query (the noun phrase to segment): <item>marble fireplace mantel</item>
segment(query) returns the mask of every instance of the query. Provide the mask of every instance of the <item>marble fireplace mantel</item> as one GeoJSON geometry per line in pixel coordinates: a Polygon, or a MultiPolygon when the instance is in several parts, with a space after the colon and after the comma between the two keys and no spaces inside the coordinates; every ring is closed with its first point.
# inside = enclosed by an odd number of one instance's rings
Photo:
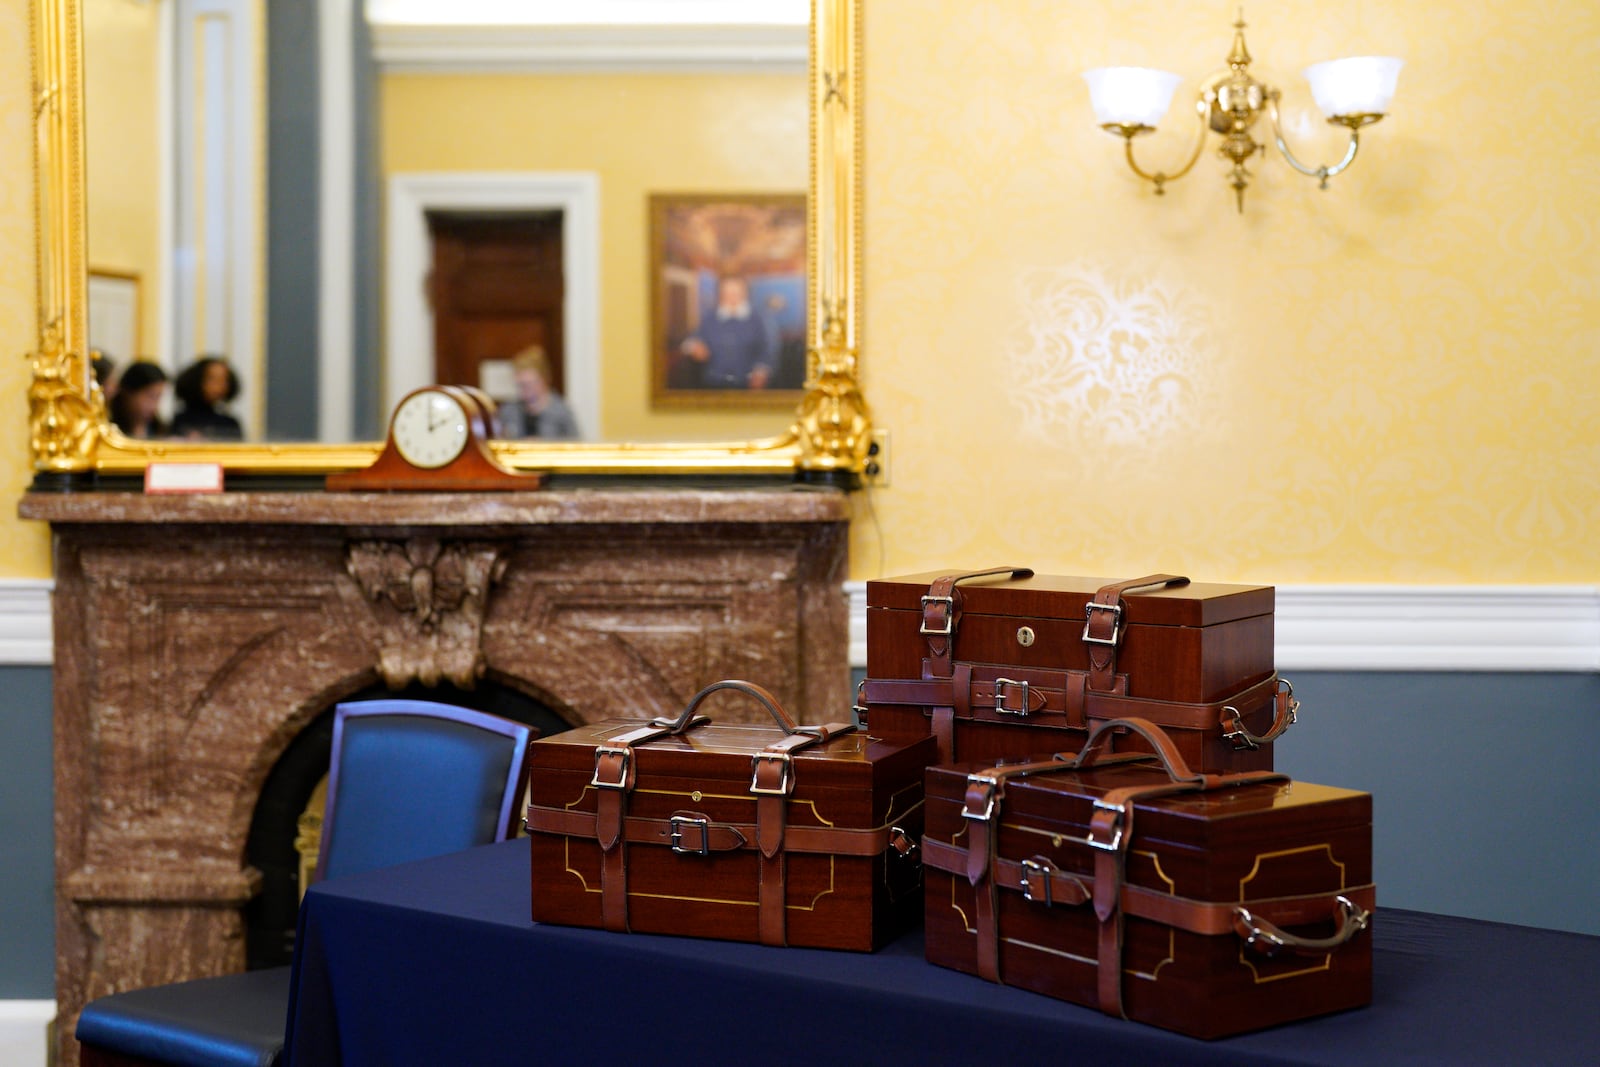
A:
{"type": "MultiPolygon", "coordinates": [[[[54,706],[57,992],[63,1064],[77,1061],[70,1033],[83,1002],[105,993],[243,968],[242,907],[257,890],[259,876],[242,858],[252,813],[265,778],[296,733],[335,702],[378,681],[471,684],[480,677],[520,690],[574,724],[610,717],[676,713],[699,686],[722,677],[745,677],[770,687],[802,717],[837,715],[848,694],[845,575],[848,503],[839,491],[650,489],[473,494],[234,493],[159,497],[134,493],[28,494],[20,513],[52,524],[56,580],[54,706]]],[[[751,710],[730,703],[717,717],[734,719],[751,710]]]]}

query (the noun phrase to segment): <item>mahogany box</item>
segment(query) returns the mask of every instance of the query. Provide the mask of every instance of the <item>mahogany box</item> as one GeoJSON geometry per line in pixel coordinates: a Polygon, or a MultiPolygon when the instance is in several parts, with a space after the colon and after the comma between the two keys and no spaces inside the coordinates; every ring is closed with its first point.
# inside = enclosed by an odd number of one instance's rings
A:
{"type": "Polygon", "coordinates": [[[532,919],[542,923],[871,952],[913,925],[921,910],[920,861],[914,846],[921,833],[923,770],[937,755],[931,737],[882,740],[849,723],[799,727],[763,688],[730,680],[703,689],[677,720],[612,720],[543,738],[531,745],[527,827],[531,840],[532,919]],[[695,712],[707,695],[727,688],[765,704],[775,720],[772,725],[714,724],[695,712]]]}
{"type": "Polygon", "coordinates": [[[1082,755],[1071,759],[929,768],[924,852],[926,955],[931,962],[1200,1038],[1217,1038],[1368,1004],[1371,998],[1371,935],[1366,931],[1375,901],[1371,864],[1371,795],[1290,780],[1268,772],[1205,776],[1191,771],[1155,726],[1137,719],[1098,725],[1082,755]],[[1159,755],[1104,754],[1106,735],[1115,731],[1141,734],[1159,755]]]}
{"type": "Polygon", "coordinates": [[[1288,684],[1274,673],[1274,589],[1266,586],[1193,583],[1184,578],[1162,574],[1121,582],[1089,577],[1035,575],[1025,567],[967,573],[936,571],[867,583],[867,675],[859,695],[874,732],[888,737],[932,733],[939,739],[941,763],[1078,749],[1091,723],[1126,716],[1144,717],[1167,729],[1190,764],[1206,772],[1271,769],[1271,742],[1292,722],[1297,707],[1288,684]]]}

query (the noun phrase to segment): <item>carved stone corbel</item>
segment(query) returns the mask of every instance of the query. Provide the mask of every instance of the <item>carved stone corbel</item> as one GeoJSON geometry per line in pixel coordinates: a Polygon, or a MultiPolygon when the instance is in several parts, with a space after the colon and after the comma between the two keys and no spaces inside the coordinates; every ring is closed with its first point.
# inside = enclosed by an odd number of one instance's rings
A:
{"type": "Polygon", "coordinates": [[[403,541],[361,541],[348,544],[346,567],[371,606],[379,628],[379,670],[387,686],[398,690],[414,680],[431,687],[443,680],[471,690],[487,668],[482,648],[482,626],[490,591],[506,570],[503,545],[481,542],[442,542],[436,538],[417,537],[403,541]]]}

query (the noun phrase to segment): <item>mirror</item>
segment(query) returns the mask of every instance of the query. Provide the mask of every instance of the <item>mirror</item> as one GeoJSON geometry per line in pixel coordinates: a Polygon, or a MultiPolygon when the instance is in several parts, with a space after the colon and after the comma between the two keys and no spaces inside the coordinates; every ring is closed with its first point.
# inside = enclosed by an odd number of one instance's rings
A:
{"type": "MultiPolygon", "coordinates": [[[[376,437],[397,395],[432,378],[427,359],[396,359],[396,347],[415,340],[421,283],[438,265],[418,267],[402,234],[455,215],[470,224],[491,213],[534,224],[551,213],[537,197],[555,198],[568,231],[601,222],[587,253],[565,253],[564,263],[601,261],[589,308],[554,327],[565,347],[556,376],[595,428],[582,443],[496,442],[497,455],[516,467],[587,473],[798,473],[850,480],[863,466],[871,428],[856,380],[858,137],[860,102],[854,99],[857,0],[815,0],[809,34],[808,74],[708,75],[710,107],[669,100],[676,113],[710,116],[698,133],[655,117],[655,140],[630,135],[652,158],[728,156],[728,144],[757,144],[759,159],[733,179],[679,165],[661,180],[629,158],[577,159],[556,155],[596,113],[647,110],[638,97],[664,97],[660,84],[619,87],[619,76],[593,73],[499,74],[378,73],[375,83],[385,111],[371,123],[381,145],[373,154],[389,216],[407,210],[405,223],[382,219],[383,254],[346,250],[370,276],[383,273],[383,301],[310,304],[325,336],[362,336],[353,319],[381,308],[387,327],[384,360],[358,344],[303,343],[297,367],[263,354],[239,362],[240,413],[250,429],[272,424],[274,390],[305,397],[309,381],[337,402],[341,380],[350,406],[322,404],[315,430],[358,428],[376,437]],[[656,281],[677,264],[650,194],[743,194],[743,200],[809,188],[804,273],[785,294],[748,285],[760,311],[787,308],[794,378],[787,394],[704,396],[691,386],[687,405],[660,404],[656,363],[691,349],[684,326],[716,301],[715,257],[693,260],[667,300],[656,281]],[[525,153],[526,131],[496,140],[495,133],[525,115],[564,110],[544,157],[525,153]],[[441,203],[425,179],[478,167],[480,186],[458,181],[457,201],[441,203]],[[506,189],[510,175],[544,177],[547,189],[506,189]],[[806,186],[789,174],[803,153],[812,159],[806,186]],[[810,144],[795,93],[810,104],[810,144]],[[583,175],[602,191],[584,204],[583,175]],[[804,335],[793,305],[804,291],[804,335]],[[764,438],[704,443],[755,432],[764,438]],[[749,132],[765,118],[769,133],[749,132]],[[287,365],[287,386],[274,376],[287,365]]],[[[131,108],[163,91],[161,48],[112,47],[140,36],[201,57],[187,78],[223,80],[228,63],[206,64],[238,43],[204,18],[187,40],[162,23],[180,8],[215,12],[228,0],[34,0],[39,83],[59,90],[39,112],[41,233],[66,264],[64,293],[40,286],[41,343],[32,393],[35,467],[48,476],[136,472],[157,457],[220,462],[232,472],[318,473],[364,465],[378,450],[372,443],[238,445],[130,440],[92,416],[91,428],[75,424],[70,401],[97,412],[104,401],[90,381],[86,353],[92,336],[134,337],[143,354],[250,350],[250,299],[265,307],[283,299],[275,286],[306,281],[267,264],[253,271],[196,251],[250,237],[252,215],[229,216],[246,197],[226,195],[220,169],[195,168],[189,197],[202,205],[187,238],[162,241],[181,227],[140,205],[169,202],[182,182],[135,158],[161,155],[108,105],[97,118],[102,59],[111,85],[148,87],[122,93],[131,108]],[[52,184],[81,180],[82,130],[88,134],[88,195],[50,198],[52,184]],[[72,52],[81,38],[87,77],[79,82],[72,52]],[[100,158],[126,161],[103,181],[100,158]],[[187,285],[187,302],[169,291],[187,285]]],[[[153,141],[185,158],[227,139],[248,144],[249,122],[230,122],[215,106],[153,141]]],[[[726,250],[760,245],[728,228],[751,225],[752,205],[733,195],[696,224],[726,250]]],[[[552,341],[548,326],[492,324],[476,358],[503,359],[531,339],[552,341]]],[[[271,185],[296,180],[268,162],[268,216],[290,229],[271,185]]],[[[337,242],[323,233],[316,265],[338,264],[337,242]]],[[[511,370],[502,362],[478,381],[503,386],[511,370]]],[[[388,42],[391,55],[406,50],[403,32],[388,42]]]]}

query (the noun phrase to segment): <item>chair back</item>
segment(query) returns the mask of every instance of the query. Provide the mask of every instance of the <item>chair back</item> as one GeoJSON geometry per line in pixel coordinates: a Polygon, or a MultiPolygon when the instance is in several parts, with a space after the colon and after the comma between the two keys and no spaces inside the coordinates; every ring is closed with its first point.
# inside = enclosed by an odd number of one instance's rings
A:
{"type": "Polygon", "coordinates": [[[352,874],[503,840],[509,835],[525,781],[525,756],[534,731],[528,726],[472,710],[425,701],[381,700],[337,705],[335,712],[329,775],[316,879],[352,874]]]}

